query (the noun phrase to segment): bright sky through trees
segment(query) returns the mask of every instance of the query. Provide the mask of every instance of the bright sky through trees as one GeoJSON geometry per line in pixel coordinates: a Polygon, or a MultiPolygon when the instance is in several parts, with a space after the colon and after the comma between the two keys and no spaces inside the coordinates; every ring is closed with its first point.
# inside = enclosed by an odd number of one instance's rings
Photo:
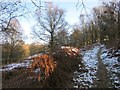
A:
{"type": "MultiPolygon", "coordinates": [[[[71,25],[73,25],[77,23],[79,23],[79,17],[81,13],[85,13],[84,10],[81,12],[82,7],[79,7],[80,3],[81,5],[81,0],[42,0],[43,1],[49,2],[53,2],[53,4],[58,6],[59,7],[63,9],[65,9],[66,13],[65,14],[65,18],[67,22],[71,25]],[[77,7],[76,6],[78,2],[79,1],[79,3],[77,7]]],[[[24,29],[24,32],[27,37],[26,39],[26,43],[31,43],[32,41],[31,36],[32,38],[31,32],[32,28],[35,23],[35,15],[33,11],[32,14],[33,15],[27,15],[26,18],[20,18],[19,20],[21,24],[23,29],[24,29]]],[[[83,0],[86,7],[87,12],[90,14],[92,12],[92,8],[98,6],[100,4],[99,0],[83,0]]],[[[25,3],[27,4],[28,8],[28,10],[32,10],[31,11],[35,10],[36,6],[35,8],[34,5],[29,1],[31,0],[26,0],[25,3]]]]}

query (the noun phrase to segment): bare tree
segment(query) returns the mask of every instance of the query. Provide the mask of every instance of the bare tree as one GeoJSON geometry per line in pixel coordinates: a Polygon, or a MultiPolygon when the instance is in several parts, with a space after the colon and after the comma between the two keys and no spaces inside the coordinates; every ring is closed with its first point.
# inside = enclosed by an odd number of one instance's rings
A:
{"type": "Polygon", "coordinates": [[[36,36],[40,39],[44,41],[49,43],[50,51],[52,51],[54,47],[54,39],[57,32],[61,29],[65,28],[67,24],[64,19],[64,11],[61,9],[55,6],[51,3],[47,4],[46,5],[46,10],[45,8],[44,13],[41,14],[41,11],[40,13],[38,9],[36,13],[38,26],[39,27],[41,28],[39,30],[35,30],[33,31],[36,36]]]}
{"type": "Polygon", "coordinates": [[[22,38],[22,29],[20,24],[17,18],[23,16],[27,13],[28,13],[25,9],[25,8],[22,2],[20,1],[22,0],[11,1],[5,0],[1,0],[0,3],[0,35],[2,39],[0,42],[1,45],[2,43],[2,59],[8,60],[12,59],[13,60],[17,59],[15,58],[18,57],[22,55],[21,52],[22,54],[22,46],[24,42],[22,38]]]}
{"type": "Polygon", "coordinates": [[[0,3],[0,32],[3,31],[7,30],[7,29],[10,25],[9,26],[11,19],[22,16],[27,13],[29,13],[25,11],[25,8],[27,7],[23,6],[23,5],[21,1],[22,0],[11,1],[11,2],[7,0],[1,0],[0,3]]]}
{"type": "Polygon", "coordinates": [[[1,36],[2,40],[1,39],[0,43],[5,43],[6,39],[7,39],[6,35],[8,35],[10,33],[19,29],[20,32],[20,28],[21,28],[19,23],[18,22],[17,18],[21,17],[28,13],[26,10],[26,6],[21,2],[21,0],[10,1],[8,0],[1,0],[0,3],[0,34],[2,37],[1,36]],[[17,23],[16,24],[11,24],[11,21],[13,23],[14,20],[15,22],[14,23],[17,21],[17,23]],[[18,26],[13,26],[17,24],[18,24],[18,26]]]}
{"type": "Polygon", "coordinates": [[[4,34],[2,36],[2,40],[3,38],[2,43],[2,47],[3,47],[2,51],[3,59],[7,60],[11,61],[9,60],[14,60],[18,57],[21,56],[22,53],[23,55],[22,50],[22,46],[24,43],[24,41],[22,39],[22,33],[20,29],[21,29],[19,22],[17,19],[11,19],[9,26],[4,32],[2,31],[4,34]],[[17,54],[18,52],[19,54],[17,54]]]}

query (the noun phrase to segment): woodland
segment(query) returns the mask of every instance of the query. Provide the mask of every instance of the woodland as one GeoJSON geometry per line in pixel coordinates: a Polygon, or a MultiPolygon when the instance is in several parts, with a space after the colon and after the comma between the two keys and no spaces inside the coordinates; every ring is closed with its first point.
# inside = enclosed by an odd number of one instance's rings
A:
{"type": "Polygon", "coordinates": [[[120,89],[120,1],[116,1],[108,0],[110,2],[102,2],[101,0],[101,5],[93,8],[91,14],[88,13],[86,3],[85,5],[84,0],[77,1],[75,5],[76,8],[82,8],[79,17],[79,23],[73,25],[69,25],[69,23],[65,19],[65,10],[55,5],[51,2],[43,2],[40,0],[30,0],[31,4],[35,7],[33,12],[34,12],[33,18],[36,20],[34,25],[33,25],[31,33],[33,37],[31,38],[35,41],[29,44],[25,42],[25,38],[24,31],[20,23],[19,18],[24,17],[24,18],[31,13],[31,12],[27,6],[27,4],[23,4],[22,0],[17,0],[10,2],[7,0],[0,0],[0,33],[1,41],[0,39],[1,60],[0,71],[2,74],[1,78],[1,82],[2,88],[115,88],[120,89]],[[90,73],[90,77],[84,76],[86,72],[86,76],[90,73]],[[85,81],[85,77],[89,78],[89,80],[85,81]],[[81,14],[83,10],[86,14],[81,14]],[[115,67],[116,71],[112,71],[115,67]],[[99,80],[95,79],[98,78],[99,80]]]}

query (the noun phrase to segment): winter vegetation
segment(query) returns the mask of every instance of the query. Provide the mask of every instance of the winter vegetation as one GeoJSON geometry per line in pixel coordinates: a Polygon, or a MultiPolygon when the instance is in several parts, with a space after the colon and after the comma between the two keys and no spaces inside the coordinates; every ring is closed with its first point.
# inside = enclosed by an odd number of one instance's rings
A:
{"type": "Polygon", "coordinates": [[[71,25],[65,20],[66,11],[58,6],[52,2],[44,2],[40,0],[30,0],[29,2],[35,9],[31,9],[28,4],[20,0],[14,0],[12,3],[7,0],[0,0],[0,34],[1,38],[0,43],[1,56],[2,56],[1,60],[0,71],[2,80],[0,84],[2,83],[2,88],[86,88],[84,89],[93,88],[111,88],[120,89],[120,0],[111,1],[113,0],[108,0],[109,2],[100,2],[103,3],[99,6],[93,7],[91,13],[89,13],[93,15],[89,15],[87,7],[84,0],[78,0],[75,5],[76,8],[81,9],[82,6],[82,9],[80,13],[78,9],[79,15],[79,23],[73,24],[75,25],[71,25]],[[28,44],[25,40],[26,37],[24,33],[24,29],[21,25],[20,21],[23,18],[28,18],[26,17],[32,14],[30,13],[34,14],[31,19],[34,18],[35,22],[30,33],[31,33],[33,42],[28,44]],[[82,13],[83,10],[86,13],[82,13]]]}

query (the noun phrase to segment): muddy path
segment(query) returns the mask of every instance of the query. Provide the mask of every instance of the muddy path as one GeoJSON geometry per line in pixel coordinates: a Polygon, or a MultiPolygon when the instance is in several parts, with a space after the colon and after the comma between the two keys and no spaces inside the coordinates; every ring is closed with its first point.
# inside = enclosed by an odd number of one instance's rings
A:
{"type": "Polygon", "coordinates": [[[109,75],[105,65],[104,66],[103,60],[102,62],[100,55],[101,57],[101,50],[100,48],[97,55],[98,59],[98,67],[97,74],[98,80],[97,80],[93,83],[96,84],[96,88],[109,88],[111,86],[110,81],[109,75]]]}

